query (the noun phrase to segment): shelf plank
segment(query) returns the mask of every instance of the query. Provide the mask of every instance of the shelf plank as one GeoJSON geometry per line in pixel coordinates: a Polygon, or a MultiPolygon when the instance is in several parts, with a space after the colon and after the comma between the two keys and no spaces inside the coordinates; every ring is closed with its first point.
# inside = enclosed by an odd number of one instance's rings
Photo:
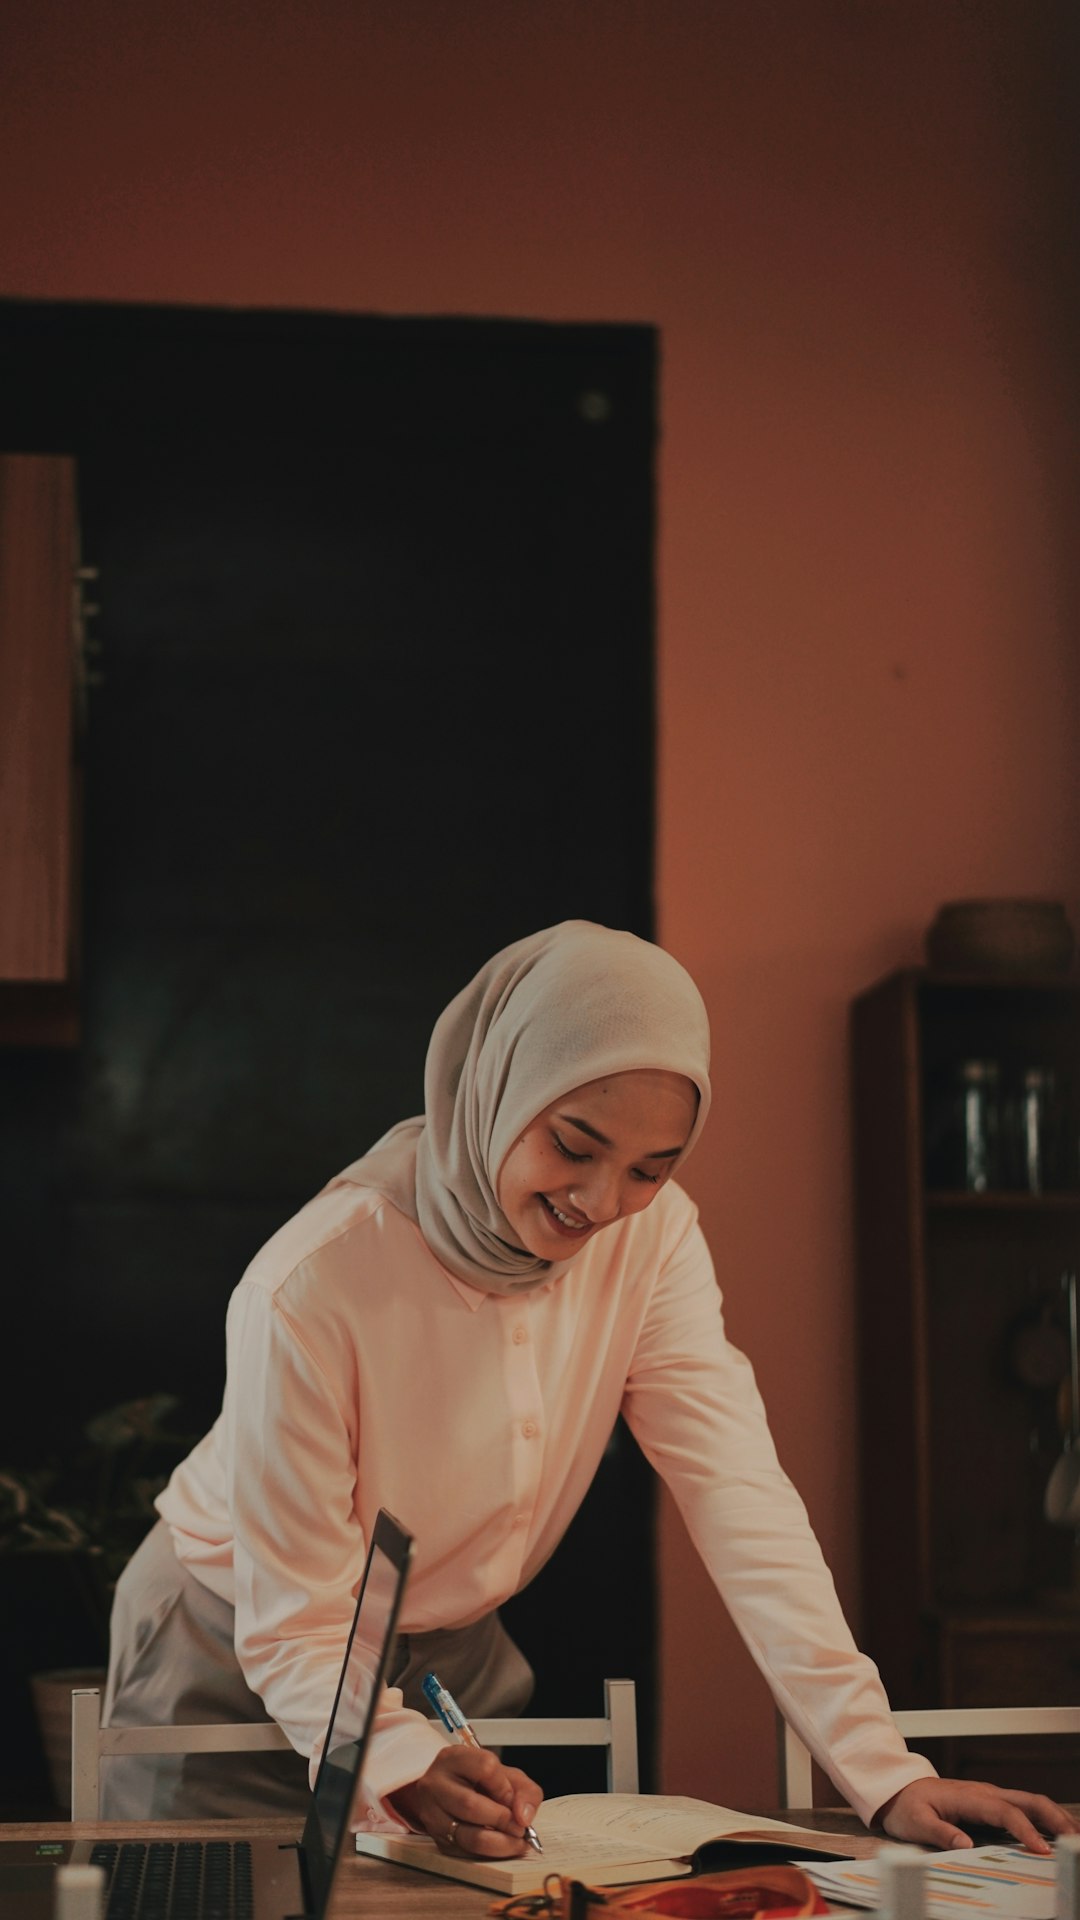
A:
{"type": "Polygon", "coordinates": [[[939,1190],[925,1192],[925,1206],[931,1211],[997,1212],[1002,1211],[1039,1212],[1080,1210],[1080,1192],[1063,1190],[1032,1194],[1027,1192],[1002,1190],[979,1193],[964,1191],[939,1190]]]}

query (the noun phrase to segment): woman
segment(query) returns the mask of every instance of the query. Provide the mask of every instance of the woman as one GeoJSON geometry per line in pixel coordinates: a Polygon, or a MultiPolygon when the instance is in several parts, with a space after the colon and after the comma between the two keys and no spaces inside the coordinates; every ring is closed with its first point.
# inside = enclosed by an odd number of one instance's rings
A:
{"type": "MultiPolygon", "coordinates": [[[[673,1492],[705,1563],[784,1713],[858,1812],[899,1838],[963,1846],[963,1821],[998,1825],[1033,1847],[1072,1822],[1044,1798],[939,1778],[896,1734],[874,1666],[856,1650],[801,1501],[779,1466],[748,1362],[726,1342],[714,1273],[693,1205],[672,1178],[703,1129],[710,1101],[708,1016],[694,983],[670,954],[627,933],[569,921],[508,946],[449,1004],[434,1028],[425,1070],[425,1115],[397,1126],[287,1223],[255,1258],[233,1295],[227,1318],[228,1377],[221,1416],[159,1497],[160,1520],[118,1585],[105,1715],[114,1722],[275,1718],[302,1756],[318,1756],[372,1519],[384,1504],[415,1533],[418,1545],[394,1676],[365,1767],[371,1819],[424,1829],[445,1845],[491,1855],[521,1852],[541,1788],[491,1755],[448,1744],[428,1720],[419,1682],[431,1666],[471,1716],[520,1712],[533,1680],[496,1611],[544,1565],[584,1496],[619,1412],[673,1492]]],[[[281,1807],[295,1791],[295,1774],[254,1760],[241,1794],[235,1761],[115,1762],[106,1811],[116,1818],[281,1807]]]]}

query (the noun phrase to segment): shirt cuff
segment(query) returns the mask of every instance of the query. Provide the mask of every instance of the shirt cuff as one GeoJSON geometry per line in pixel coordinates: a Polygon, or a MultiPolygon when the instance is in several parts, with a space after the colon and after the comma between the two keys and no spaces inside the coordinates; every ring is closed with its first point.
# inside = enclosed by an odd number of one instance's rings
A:
{"type": "Polygon", "coordinates": [[[920,1779],[939,1777],[936,1768],[922,1755],[911,1753],[907,1763],[887,1769],[883,1768],[879,1777],[873,1784],[860,1780],[858,1789],[848,1784],[847,1790],[852,1806],[867,1828],[871,1827],[876,1815],[883,1806],[905,1787],[920,1779]]]}
{"type": "Polygon", "coordinates": [[[442,1731],[415,1714],[402,1714],[401,1724],[378,1731],[373,1739],[364,1767],[358,1815],[353,1822],[354,1830],[381,1830],[407,1833],[414,1829],[388,1804],[388,1796],[400,1788],[418,1780],[449,1741],[442,1731]]]}

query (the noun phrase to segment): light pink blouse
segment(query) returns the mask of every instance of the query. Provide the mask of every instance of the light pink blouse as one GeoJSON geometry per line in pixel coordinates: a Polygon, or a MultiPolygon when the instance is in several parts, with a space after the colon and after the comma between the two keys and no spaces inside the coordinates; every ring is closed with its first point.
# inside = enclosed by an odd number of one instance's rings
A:
{"type": "MultiPolygon", "coordinates": [[[[673,1494],[712,1578],[784,1713],[864,1820],[908,1782],[934,1771],[897,1736],[874,1665],[856,1650],[802,1502],[779,1465],[749,1362],[726,1341],[714,1271],[692,1202],[670,1182],[647,1210],[594,1236],[562,1278],[515,1298],[484,1293],[453,1277],[432,1257],[415,1226],[378,1193],[339,1182],[316,1197],[262,1248],[233,1294],[227,1317],[228,1380],[220,1417],[157,1501],[182,1559],[202,1582],[236,1606],[236,1648],[246,1679],[301,1753],[316,1754],[326,1724],[370,1527],[384,1505],[416,1536],[417,1550],[400,1626],[405,1633],[469,1623],[514,1594],[547,1561],[584,1496],[620,1411],[673,1494]]],[[[442,1744],[440,1732],[388,1690],[364,1773],[370,1795],[382,1797],[421,1774],[442,1744]]]]}

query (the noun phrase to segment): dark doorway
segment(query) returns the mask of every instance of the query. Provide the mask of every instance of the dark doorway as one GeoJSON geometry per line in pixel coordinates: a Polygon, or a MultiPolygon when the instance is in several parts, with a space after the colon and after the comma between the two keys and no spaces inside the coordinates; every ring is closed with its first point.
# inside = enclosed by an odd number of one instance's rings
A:
{"type": "MultiPolygon", "coordinates": [[[[193,1431],[212,1419],[222,1390],[224,1305],[247,1260],[282,1220],[395,1119],[420,1108],[423,1053],[433,1016],[490,951],[528,931],[572,915],[651,932],[654,336],[645,328],[0,302],[0,447],[77,457],[84,557],[98,568],[103,683],[91,692],[84,742],[83,1044],[72,1054],[12,1051],[0,1059],[0,1138],[9,1284],[20,1336],[6,1347],[0,1460],[32,1465],[111,1404],[160,1390],[180,1394],[193,1431]]],[[[536,1712],[597,1712],[605,1672],[638,1679],[645,1764],[651,1750],[653,1645],[651,1477],[622,1434],[571,1536],[512,1613],[540,1675],[536,1712]],[[608,1601],[614,1567],[634,1569],[615,1608],[608,1601]]]]}

